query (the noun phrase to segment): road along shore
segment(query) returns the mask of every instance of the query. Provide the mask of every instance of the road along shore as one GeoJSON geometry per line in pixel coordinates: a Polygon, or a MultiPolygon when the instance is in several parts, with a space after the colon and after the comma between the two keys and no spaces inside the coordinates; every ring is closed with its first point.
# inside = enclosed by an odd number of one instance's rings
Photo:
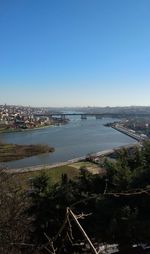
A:
{"type": "Polygon", "coordinates": [[[134,139],[140,142],[141,141],[143,141],[147,139],[148,138],[141,135],[134,132],[133,131],[121,126],[120,124],[116,124],[114,125],[113,123],[111,127],[116,130],[134,139]]]}

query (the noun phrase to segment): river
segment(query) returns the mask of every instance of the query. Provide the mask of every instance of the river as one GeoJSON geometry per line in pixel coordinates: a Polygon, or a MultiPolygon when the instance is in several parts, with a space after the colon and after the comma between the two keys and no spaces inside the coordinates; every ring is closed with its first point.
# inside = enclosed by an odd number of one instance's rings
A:
{"type": "Polygon", "coordinates": [[[83,156],[87,154],[114,148],[119,146],[131,144],[136,143],[135,140],[109,127],[105,127],[104,124],[110,122],[114,122],[116,119],[111,119],[105,118],[96,120],[94,117],[88,117],[87,120],[81,120],[79,116],[72,116],[69,123],[65,125],[61,126],[55,126],[42,129],[21,132],[11,133],[6,133],[0,134],[0,141],[7,143],[24,144],[47,144],[55,148],[55,153],[44,154],[6,163],[2,163],[9,168],[20,168],[30,166],[50,164],[66,161],[78,157],[83,156]]]}

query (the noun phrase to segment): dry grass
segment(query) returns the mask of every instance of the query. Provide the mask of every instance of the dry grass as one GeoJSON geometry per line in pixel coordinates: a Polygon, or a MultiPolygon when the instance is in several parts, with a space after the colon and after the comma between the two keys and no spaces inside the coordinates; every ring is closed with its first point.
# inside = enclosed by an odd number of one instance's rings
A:
{"type": "Polygon", "coordinates": [[[83,162],[79,162],[72,164],[69,165],[72,166],[78,169],[82,168],[80,167],[85,167],[90,173],[95,174],[103,173],[105,172],[103,167],[102,169],[100,166],[90,162],[86,162],[87,161],[83,162]]]}
{"type": "Polygon", "coordinates": [[[22,159],[26,157],[28,157],[44,153],[54,152],[54,148],[52,148],[47,145],[26,145],[8,144],[0,143],[0,162],[6,162],[15,160],[22,159]]]}

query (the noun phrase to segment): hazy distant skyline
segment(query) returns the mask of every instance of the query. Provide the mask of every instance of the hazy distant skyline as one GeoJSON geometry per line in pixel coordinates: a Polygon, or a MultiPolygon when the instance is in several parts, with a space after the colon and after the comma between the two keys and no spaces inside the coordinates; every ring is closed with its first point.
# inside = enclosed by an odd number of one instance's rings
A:
{"type": "Polygon", "coordinates": [[[150,17],[149,13],[150,7],[150,0],[53,0],[0,0],[0,104],[18,104],[22,105],[59,107],[64,106],[122,106],[139,105],[146,106],[150,105],[150,17]]]}

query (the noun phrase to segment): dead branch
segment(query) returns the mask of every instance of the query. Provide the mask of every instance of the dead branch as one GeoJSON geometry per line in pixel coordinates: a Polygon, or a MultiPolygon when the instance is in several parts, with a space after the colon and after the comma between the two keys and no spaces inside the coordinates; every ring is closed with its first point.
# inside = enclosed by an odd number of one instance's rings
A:
{"type": "Polygon", "coordinates": [[[73,219],[75,223],[76,223],[82,234],[89,244],[92,251],[92,253],[97,254],[97,252],[89,237],[88,237],[86,233],[78,221],[76,216],[69,207],[68,209],[69,213],[73,219]]]}

